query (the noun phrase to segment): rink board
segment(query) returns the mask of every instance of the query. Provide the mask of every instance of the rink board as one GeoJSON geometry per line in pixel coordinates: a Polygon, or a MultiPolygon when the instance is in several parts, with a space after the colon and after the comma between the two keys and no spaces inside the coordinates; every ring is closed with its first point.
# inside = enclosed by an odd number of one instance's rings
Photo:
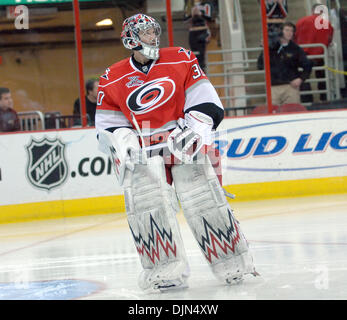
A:
{"type": "MultiPolygon", "coordinates": [[[[224,119],[215,136],[214,142],[222,155],[223,175],[223,184],[229,192],[235,193],[238,201],[337,193],[347,193],[347,111],[330,111],[322,112],[234,118],[224,119]]],[[[103,213],[124,212],[124,200],[121,187],[118,185],[112,170],[110,159],[98,150],[94,128],[86,129],[54,130],[26,133],[0,134],[0,222],[9,222],[103,213]]]]}

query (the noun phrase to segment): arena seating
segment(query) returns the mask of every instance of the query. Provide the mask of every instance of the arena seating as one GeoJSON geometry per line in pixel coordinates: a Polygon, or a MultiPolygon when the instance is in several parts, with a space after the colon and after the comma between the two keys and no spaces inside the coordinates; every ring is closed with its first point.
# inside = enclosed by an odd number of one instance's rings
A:
{"type": "Polygon", "coordinates": [[[279,109],[280,109],[279,111],[280,113],[293,112],[302,112],[307,111],[306,107],[300,104],[283,104],[285,105],[281,105],[279,109]]]}
{"type": "MultiPolygon", "coordinates": [[[[268,106],[266,105],[259,105],[261,106],[256,106],[251,112],[252,116],[254,114],[268,114],[268,106]]],[[[273,113],[279,113],[279,106],[275,105],[273,105],[273,113]]]]}

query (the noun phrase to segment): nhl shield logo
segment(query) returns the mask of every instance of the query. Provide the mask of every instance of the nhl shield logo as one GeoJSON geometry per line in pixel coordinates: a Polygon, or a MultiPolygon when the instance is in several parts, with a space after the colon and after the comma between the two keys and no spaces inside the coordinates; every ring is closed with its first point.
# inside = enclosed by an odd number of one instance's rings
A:
{"type": "Polygon", "coordinates": [[[67,176],[68,172],[68,167],[64,155],[65,145],[59,139],[51,140],[45,138],[39,142],[32,139],[31,143],[27,146],[28,158],[27,175],[30,182],[36,187],[48,190],[53,189],[63,183],[67,176]]]}

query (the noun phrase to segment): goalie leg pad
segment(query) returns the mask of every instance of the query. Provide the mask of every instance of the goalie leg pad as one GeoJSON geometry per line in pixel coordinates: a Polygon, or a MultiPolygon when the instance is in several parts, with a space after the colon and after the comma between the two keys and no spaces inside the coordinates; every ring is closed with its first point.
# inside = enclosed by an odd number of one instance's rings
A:
{"type": "Polygon", "coordinates": [[[230,283],[235,279],[241,279],[244,274],[254,272],[253,263],[249,251],[247,242],[240,228],[239,222],[235,218],[232,210],[226,199],[222,188],[211,164],[207,156],[205,156],[204,163],[185,164],[175,165],[172,169],[172,173],[177,195],[181,203],[184,214],[192,232],[212,270],[216,277],[224,282],[230,283]]]}
{"type": "Polygon", "coordinates": [[[188,275],[187,268],[187,261],[185,252],[176,215],[179,210],[177,198],[173,188],[166,181],[164,162],[161,156],[156,156],[148,159],[146,165],[136,164],[133,171],[126,170],[124,182],[124,191],[127,215],[129,225],[141,263],[144,269],[139,278],[139,285],[143,290],[154,289],[164,290],[184,286],[188,275]]]}

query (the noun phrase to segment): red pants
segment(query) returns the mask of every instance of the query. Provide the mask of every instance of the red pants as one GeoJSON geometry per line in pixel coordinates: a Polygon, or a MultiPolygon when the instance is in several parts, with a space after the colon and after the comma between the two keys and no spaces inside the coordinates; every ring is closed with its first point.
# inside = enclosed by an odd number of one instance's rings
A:
{"type": "MultiPolygon", "coordinates": [[[[205,146],[205,148],[202,148],[200,152],[207,154],[215,171],[216,174],[221,185],[222,187],[222,177],[221,158],[220,153],[218,149],[215,149],[208,146],[205,146]]],[[[171,170],[172,166],[175,164],[174,159],[173,161],[174,156],[172,156],[172,161],[170,161],[170,164],[165,164],[167,182],[171,185],[173,181],[171,170]]]]}

